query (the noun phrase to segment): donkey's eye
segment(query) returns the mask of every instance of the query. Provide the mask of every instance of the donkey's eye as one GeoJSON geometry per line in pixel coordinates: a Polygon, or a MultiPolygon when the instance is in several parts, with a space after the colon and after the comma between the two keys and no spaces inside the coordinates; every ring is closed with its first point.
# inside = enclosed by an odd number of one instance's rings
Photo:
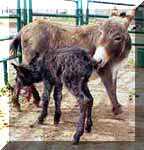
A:
{"type": "Polygon", "coordinates": [[[116,37],[114,40],[118,42],[121,41],[121,37],[116,37]]]}

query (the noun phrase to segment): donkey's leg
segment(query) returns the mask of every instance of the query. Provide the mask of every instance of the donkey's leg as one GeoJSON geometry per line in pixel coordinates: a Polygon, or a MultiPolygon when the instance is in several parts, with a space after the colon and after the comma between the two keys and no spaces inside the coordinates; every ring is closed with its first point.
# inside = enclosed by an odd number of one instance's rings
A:
{"type": "Polygon", "coordinates": [[[81,83],[82,84],[80,80],[76,80],[78,81],[71,81],[68,83],[66,82],[65,84],[67,87],[71,92],[77,99],[79,101],[80,111],[80,115],[79,120],[77,124],[77,126],[76,133],[75,133],[73,138],[74,138],[73,144],[78,144],[81,136],[82,136],[84,132],[84,128],[86,116],[87,107],[88,103],[88,100],[83,92],[81,87],[82,87],[81,83]]]}
{"type": "Polygon", "coordinates": [[[22,88],[20,83],[18,82],[17,81],[14,87],[14,91],[12,97],[12,102],[19,112],[20,111],[21,111],[20,107],[19,98],[20,92],[22,88]]]}
{"type": "Polygon", "coordinates": [[[98,72],[99,76],[100,76],[103,83],[106,89],[112,104],[112,108],[113,106],[112,110],[115,115],[117,115],[121,113],[122,112],[120,103],[118,102],[116,93],[117,85],[116,86],[117,82],[117,76],[118,70],[113,70],[111,66],[112,65],[107,65],[106,68],[102,69],[104,70],[98,72]]]}
{"type": "Polygon", "coordinates": [[[91,128],[93,124],[92,119],[92,112],[93,102],[93,98],[91,94],[87,85],[87,83],[84,83],[83,88],[83,90],[85,94],[88,98],[89,99],[88,103],[87,114],[86,127],[85,128],[86,132],[89,132],[87,133],[91,132],[91,128]]]}
{"type": "Polygon", "coordinates": [[[61,115],[61,107],[62,93],[62,83],[58,83],[55,85],[54,92],[54,96],[53,94],[55,103],[55,108],[54,123],[55,125],[59,124],[60,119],[61,115]]]}
{"type": "Polygon", "coordinates": [[[50,94],[52,89],[52,85],[48,82],[50,81],[45,81],[44,84],[44,92],[42,98],[43,103],[42,104],[42,111],[39,117],[38,118],[38,122],[39,124],[43,124],[43,122],[47,115],[48,109],[47,111],[50,98],[50,94]]]}

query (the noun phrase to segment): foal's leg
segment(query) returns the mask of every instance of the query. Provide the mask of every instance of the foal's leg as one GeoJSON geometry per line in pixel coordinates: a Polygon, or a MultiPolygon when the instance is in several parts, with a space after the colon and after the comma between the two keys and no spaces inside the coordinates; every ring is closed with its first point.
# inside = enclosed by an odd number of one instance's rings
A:
{"type": "Polygon", "coordinates": [[[39,124],[43,124],[43,122],[47,115],[48,109],[47,111],[50,98],[50,94],[52,89],[52,85],[48,82],[50,81],[45,81],[44,84],[44,92],[42,98],[43,103],[42,104],[42,111],[39,117],[38,118],[38,122],[39,124]]]}
{"type": "Polygon", "coordinates": [[[55,108],[54,123],[55,125],[59,124],[60,119],[61,115],[61,107],[62,93],[62,83],[58,83],[55,85],[54,92],[54,96],[53,94],[55,103],[55,108]]]}
{"type": "Polygon", "coordinates": [[[99,76],[100,76],[103,83],[106,89],[112,104],[112,108],[113,106],[112,110],[115,115],[117,115],[121,113],[122,112],[120,103],[119,103],[117,99],[116,91],[117,85],[116,87],[117,79],[117,75],[118,71],[116,70],[112,70],[112,69],[111,65],[108,64],[103,70],[98,72],[99,76]]]}
{"type": "Polygon", "coordinates": [[[20,107],[19,98],[20,92],[22,88],[20,83],[18,82],[17,81],[14,87],[14,91],[12,97],[12,102],[19,112],[20,111],[21,111],[20,107]]]}
{"type": "Polygon", "coordinates": [[[87,133],[91,132],[91,128],[93,124],[92,119],[92,112],[93,102],[93,98],[89,90],[87,83],[84,83],[83,88],[83,90],[85,94],[88,98],[89,99],[88,103],[87,114],[86,127],[85,128],[86,132],[89,132],[87,133]]]}
{"type": "Polygon", "coordinates": [[[65,82],[65,84],[67,87],[76,98],[78,99],[80,108],[80,115],[79,120],[77,124],[76,134],[75,132],[73,139],[74,137],[74,142],[72,143],[76,144],[79,143],[80,138],[83,134],[84,132],[84,128],[86,116],[87,107],[88,103],[88,98],[87,100],[86,96],[82,90],[82,85],[81,81],[77,81],[79,80],[75,81],[70,81],[69,83],[65,82]]]}
{"type": "Polygon", "coordinates": [[[39,93],[38,92],[35,86],[33,85],[32,84],[31,89],[33,96],[34,100],[33,103],[38,107],[39,107],[40,99],[39,93]]]}

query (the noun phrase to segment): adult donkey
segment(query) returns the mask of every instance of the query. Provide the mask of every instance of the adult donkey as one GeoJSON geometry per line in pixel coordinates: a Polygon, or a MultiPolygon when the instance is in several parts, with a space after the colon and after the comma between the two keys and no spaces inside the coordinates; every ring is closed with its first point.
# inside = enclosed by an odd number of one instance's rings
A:
{"type": "MultiPolygon", "coordinates": [[[[23,27],[21,30],[12,42],[10,48],[11,50],[17,49],[21,44],[23,51],[23,61],[28,64],[36,53],[40,54],[49,49],[56,49],[60,48],[69,47],[75,45],[89,49],[89,54],[95,59],[98,64],[98,68],[97,72],[101,79],[106,89],[112,104],[112,110],[115,115],[121,113],[121,106],[117,99],[116,90],[117,74],[118,70],[113,67],[127,57],[129,52],[131,48],[131,39],[128,33],[127,29],[132,20],[134,16],[134,12],[129,15],[115,16],[105,21],[96,23],[95,25],[91,25],[69,28],[71,27],[64,27],[63,25],[50,22],[46,20],[37,20],[23,27]]],[[[18,97],[20,92],[21,86],[17,80],[14,92],[13,101],[18,110],[20,109],[20,105],[18,101],[18,97]]],[[[30,88],[34,98],[34,102],[38,105],[40,98],[36,89],[33,84],[30,88]]],[[[57,96],[58,95],[59,89],[54,90],[57,96]]]]}

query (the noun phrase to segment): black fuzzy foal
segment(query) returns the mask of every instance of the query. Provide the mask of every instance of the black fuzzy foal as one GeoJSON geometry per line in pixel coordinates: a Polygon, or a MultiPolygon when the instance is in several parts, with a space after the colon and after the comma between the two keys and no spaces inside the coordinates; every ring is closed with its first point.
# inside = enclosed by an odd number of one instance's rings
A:
{"type": "Polygon", "coordinates": [[[18,82],[23,86],[28,86],[34,83],[36,83],[42,81],[44,82],[44,90],[42,98],[43,102],[42,111],[39,117],[38,118],[38,124],[42,124],[44,120],[47,115],[48,109],[47,111],[50,98],[50,94],[52,90],[52,87],[54,87],[55,113],[54,120],[54,124],[58,124],[60,120],[61,112],[62,87],[63,83],[65,84],[65,85],[71,93],[75,96],[79,103],[80,109],[80,116],[77,125],[76,133],[74,135],[74,143],[78,143],[80,139],[84,132],[84,127],[87,132],[91,132],[92,122],[91,114],[92,112],[93,98],[91,95],[87,84],[88,80],[92,73],[93,69],[93,63],[87,52],[87,51],[88,50],[77,47],[73,47],[69,48],[65,48],[60,50],[51,50],[41,55],[37,54],[32,60],[29,65],[26,65],[22,64],[18,66],[14,64],[13,65],[17,72],[17,78],[16,76],[17,82],[18,82]]]}

